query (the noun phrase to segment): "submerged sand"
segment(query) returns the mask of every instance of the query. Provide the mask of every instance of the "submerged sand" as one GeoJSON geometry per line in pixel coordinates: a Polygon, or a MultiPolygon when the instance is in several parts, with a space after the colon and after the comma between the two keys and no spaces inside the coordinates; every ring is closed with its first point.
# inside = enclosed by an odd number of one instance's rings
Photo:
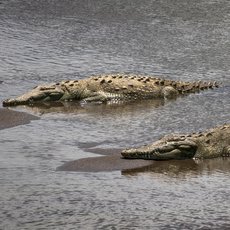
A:
{"type": "Polygon", "coordinates": [[[3,129],[12,127],[16,126],[30,123],[31,120],[35,120],[40,118],[39,117],[29,114],[22,112],[15,111],[5,108],[0,108],[0,129],[3,129]]]}
{"type": "MultiPolygon", "coordinates": [[[[119,152],[113,153],[105,156],[88,158],[81,159],[74,161],[68,162],[58,168],[57,170],[70,171],[78,171],[91,172],[108,171],[121,170],[137,168],[143,167],[152,164],[152,161],[138,160],[131,160],[122,159],[120,154],[119,152]]],[[[23,112],[14,111],[10,109],[4,108],[0,108],[0,129],[4,129],[16,126],[30,123],[31,120],[39,119],[39,117],[23,112]]],[[[95,151],[99,154],[105,154],[103,149],[100,151],[95,151]]]]}

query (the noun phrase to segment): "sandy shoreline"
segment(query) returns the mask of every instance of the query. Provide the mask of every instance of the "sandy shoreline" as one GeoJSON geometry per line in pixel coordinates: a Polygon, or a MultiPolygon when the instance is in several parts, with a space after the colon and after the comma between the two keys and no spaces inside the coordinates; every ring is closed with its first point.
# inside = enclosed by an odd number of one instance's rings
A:
{"type": "Polygon", "coordinates": [[[22,112],[15,111],[8,109],[4,108],[0,108],[0,130],[3,129],[10,128],[16,126],[30,123],[31,120],[35,120],[39,119],[39,117],[29,114],[22,112]]]}

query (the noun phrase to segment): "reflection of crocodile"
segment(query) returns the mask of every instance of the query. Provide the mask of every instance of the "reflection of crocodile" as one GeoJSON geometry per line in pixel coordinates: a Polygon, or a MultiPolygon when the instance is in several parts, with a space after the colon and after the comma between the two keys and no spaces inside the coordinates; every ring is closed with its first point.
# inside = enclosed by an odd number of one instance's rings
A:
{"type": "MultiPolygon", "coordinates": [[[[187,159],[182,161],[178,160],[164,161],[146,161],[148,162],[152,162],[148,165],[143,167],[138,168],[124,169],[122,171],[122,175],[131,176],[136,176],[140,173],[144,173],[143,172],[147,173],[153,177],[157,177],[159,180],[159,174],[163,174],[164,176],[182,178],[191,176],[192,177],[196,176],[200,174],[206,174],[208,173],[209,175],[218,171],[218,172],[222,172],[227,174],[228,175],[230,171],[230,158],[214,158],[216,159],[195,160],[191,159],[187,159]]],[[[134,162],[136,161],[135,159],[134,162]]]]}
{"type": "Polygon", "coordinates": [[[152,100],[132,101],[121,101],[118,103],[103,103],[99,104],[91,103],[81,103],[74,101],[71,102],[69,101],[43,102],[39,103],[24,105],[23,108],[24,111],[32,113],[41,115],[51,113],[77,114],[81,114],[84,113],[97,115],[97,113],[100,117],[103,113],[103,116],[118,116],[125,113],[126,114],[134,113],[138,115],[143,113],[143,111],[147,111],[164,105],[168,102],[163,99],[156,99],[152,100]]]}
{"type": "Polygon", "coordinates": [[[3,106],[12,106],[24,104],[33,104],[37,102],[58,101],[62,101],[83,100],[87,102],[103,102],[110,101],[115,102],[121,100],[151,99],[154,98],[173,98],[178,95],[194,92],[198,92],[200,90],[217,87],[219,85],[215,82],[210,82],[208,83],[199,81],[197,82],[187,82],[168,80],[152,77],[118,74],[113,75],[107,75],[93,76],[85,79],[79,80],[64,81],[54,84],[34,87],[34,89],[27,93],[14,99],[10,99],[3,101],[3,106]]]}
{"type": "Polygon", "coordinates": [[[230,156],[230,124],[226,124],[209,130],[204,132],[193,134],[186,135],[174,134],[166,136],[150,145],[145,146],[138,148],[123,150],[120,154],[125,158],[136,158],[140,159],[161,160],[179,159],[194,158],[211,158],[223,156],[230,156]]]}

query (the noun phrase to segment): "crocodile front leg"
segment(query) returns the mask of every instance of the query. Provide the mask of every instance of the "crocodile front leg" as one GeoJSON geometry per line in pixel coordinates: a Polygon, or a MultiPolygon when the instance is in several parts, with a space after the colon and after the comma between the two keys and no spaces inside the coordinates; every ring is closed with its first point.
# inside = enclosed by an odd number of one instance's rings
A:
{"type": "Polygon", "coordinates": [[[108,101],[107,100],[107,99],[103,94],[95,92],[96,93],[91,94],[91,96],[84,98],[81,102],[85,103],[89,103],[93,102],[97,103],[100,102],[100,103],[108,101]]]}
{"type": "Polygon", "coordinates": [[[223,149],[223,153],[222,156],[225,157],[229,157],[230,155],[230,145],[228,146],[227,146],[223,149]]]}
{"type": "Polygon", "coordinates": [[[94,92],[87,95],[87,97],[86,97],[82,100],[83,104],[84,102],[88,103],[92,102],[99,103],[103,103],[109,101],[116,101],[116,100],[118,101],[122,99],[125,99],[123,98],[125,97],[120,94],[111,93],[100,91],[96,92],[94,92]]]}

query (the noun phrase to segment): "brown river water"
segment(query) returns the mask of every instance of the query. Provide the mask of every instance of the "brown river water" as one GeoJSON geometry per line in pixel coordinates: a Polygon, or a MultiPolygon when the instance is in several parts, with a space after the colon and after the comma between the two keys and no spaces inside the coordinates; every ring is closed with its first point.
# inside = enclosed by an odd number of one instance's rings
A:
{"type": "Polygon", "coordinates": [[[82,105],[73,102],[64,106],[23,107],[11,108],[15,111],[23,111],[41,118],[22,125],[0,130],[0,229],[136,229],[230,229],[230,160],[226,158],[198,161],[193,160],[160,162],[138,168],[127,168],[108,170],[57,171],[56,169],[67,162],[83,158],[100,156],[111,157],[124,148],[147,144],[166,134],[174,132],[194,132],[204,130],[230,121],[230,1],[226,0],[145,0],[141,1],[133,0],[55,0],[51,1],[43,0],[32,1],[26,0],[0,0],[0,101],[21,94],[39,84],[67,79],[81,79],[92,74],[111,73],[117,72],[164,76],[169,79],[191,81],[197,80],[221,82],[221,87],[215,89],[189,95],[170,101],[149,101],[110,105],[82,105]]]}

